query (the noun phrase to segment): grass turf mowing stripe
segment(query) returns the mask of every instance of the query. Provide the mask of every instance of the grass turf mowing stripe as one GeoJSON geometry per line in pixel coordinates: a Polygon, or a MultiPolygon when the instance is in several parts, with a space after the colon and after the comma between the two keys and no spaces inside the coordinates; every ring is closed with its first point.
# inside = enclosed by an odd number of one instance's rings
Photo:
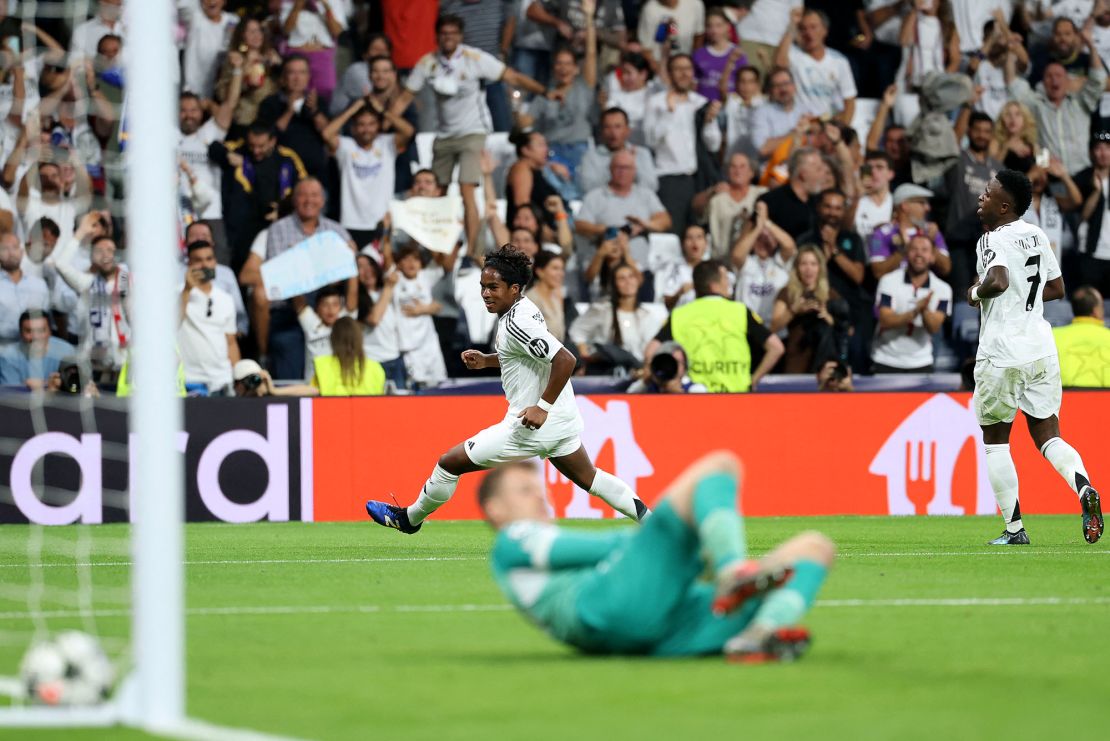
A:
{"type": "MultiPolygon", "coordinates": [[[[280,615],[375,613],[469,613],[509,611],[513,609],[510,604],[483,604],[411,605],[283,606],[235,606],[187,608],[186,614],[192,616],[280,615]]],[[[1048,606],[1087,606],[1110,605],[1110,597],[1000,597],[996,598],[900,598],[878,599],[833,599],[816,601],[816,608],[943,607],[1048,606]]],[[[96,617],[118,617],[130,615],[129,611],[117,609],[98,609],[90,611],[68,610],[46,611],[38,614],[47,619],[75,618],[90,615],[96,617]]],[[[17,620],[31,618],[29,611],[0,612],[0,620],[17,620]]]]}
{"type": "MultiPolygon", "coordinates": [[[[323,559],[250,559],[190,560],[185,562],[185,566],[221,566],[283,564],[295,565],[385,563],[486,561],[484,557],[386,557],[323,559]]],[[[926,551],[904,552],[838,552],[837,559],[882,557],[886,558],[907,557],[985,557],[1008,556],[1012,554],[1037,555],[1110,555],[1110,549],[1092,549],[1056,550],[1029,548],[996,548],[988,551],[926,551]]],[[[133,567],[132,561],[111,561],[76,563],[63,561],[46,563],[0,563],[0,569],[103,567],[133,567]]],[[[765,553],[752,553],[751,556],[758,558],[765,553]]]]}

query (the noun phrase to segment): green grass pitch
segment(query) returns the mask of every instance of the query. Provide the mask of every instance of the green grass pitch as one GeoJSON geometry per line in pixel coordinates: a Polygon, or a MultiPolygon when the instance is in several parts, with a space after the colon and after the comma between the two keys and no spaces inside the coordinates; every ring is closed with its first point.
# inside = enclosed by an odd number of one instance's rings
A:
{"type": "MultiPolygon", "coordinates": [[[[188,706],[190,714],[215,723],[311,739],[717,739],[979,739],[1016,733],[1025,738],[1106,738],[1106,641],[1110,625],[1110,539],[1091,547],[1082,541],[1076,517],[1027,517],[1033,546],[1022,549],[991,549],[981,544],[1000,530],[999,518],[769,518],[748,520],[748,542],[757,554],[801,529],[819,528],[837,541],[841,556],[809,619],[815,645],[803,661],[788,666],[730,666],[719,658],[664,660],[583,657],[555,643],[509,608],[495,588],[485,559],[492,535],[482,523],[431,522],[414,537],[363,524],[190,525],[187,530],[188,706]]],[[[13,674],[23,647],[13,638],[32,627],[10,587],[0,600],[0,674],[13,674]]],[[[26,584],[26,527],[0,527],[0,585],[26,584]]],[[[149,738],[141,733],[120,730],[0,731],[0,739],[21,741],[149,738]]],[[[105,634],[122,634],[125,623],[115,602],[102,602],[97,626],[105,634]]],[[[49,558],[69,565],[43,568],[48,585],[73,586],[72,556],[49,558]]],[[[125,584],[126,565],[94,567],[98,590],[125,584]]],[[[99,526],[92,537],[120,546],[126,533],[122,526],[99,526]]],[[[127,556],[97,547],[92,560],[120,562],[127,556]]],[[[51,543],[73,538],[77,528],[48,530],[51,543]]],[[[79,621],[56,617],[52,627],[77,625],[79,621]]]]}

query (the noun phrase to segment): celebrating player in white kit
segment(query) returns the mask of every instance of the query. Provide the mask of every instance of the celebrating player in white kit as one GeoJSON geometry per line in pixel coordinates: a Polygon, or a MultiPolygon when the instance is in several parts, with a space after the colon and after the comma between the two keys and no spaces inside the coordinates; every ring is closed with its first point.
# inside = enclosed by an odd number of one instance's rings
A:
{"type": "Polygon", "coordinates": [[[1099,541],[1104,527],[1098,492],[1092,487],[1079,453],[1060,437],[1058,414],[1062,396],[1059,361],[1050,326],[1043,317],[1043,303],[1066,295],[1060,270],[1044,231],[1020,219],[1031,203],[1032,187],[1026,175],[1009,169],[999,171],[979,199],[979,217],[987,231],[977,243],[977,281],[968,292],[969,304],[981,307],[981,331],[974,373],[975,382],[974,407],[983,432],[989,478],[1007,527],[990,545],[1024,545],[1030,542],[1022,523],[1018,498],[1018,477],[1009,449],[1010,430],[1018,408],[1025,414],[1030,433],[1043,456],[1051,463],[1081,500],[1083,536],[1090,544],[1099,541]]]}
{"type": "Polygon", "coordinates": [[[463,362],[471,369],[499,367],[509,406],[506,418],[443,454],[415,503],[407,508],[372,500],[366,503],[367,513],[376,523],[408,533],[418,532],[424,519],[450,499],[461,475],[532,457],[548,459],[570,481],[629,517],[640,521],[649,511],[624,481],[594,467],[579,438],[583,425],[569,381],[577,361],[548,330],[540,309],[522,293],[531,281],[531,261],[525,254],[507,245],[487,257],[481,276],[482,296],[488,311],[499,316],[492,355],[469,349],[462,353],[463,362]]]}

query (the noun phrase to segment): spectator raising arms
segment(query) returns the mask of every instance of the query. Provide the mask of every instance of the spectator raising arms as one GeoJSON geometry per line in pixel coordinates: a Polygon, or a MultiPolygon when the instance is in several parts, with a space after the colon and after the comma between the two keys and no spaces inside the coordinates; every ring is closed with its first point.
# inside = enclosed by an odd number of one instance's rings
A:
{"type": "Polygon", "coordinates": [[[368,96],[355,101],[323,130],[322,135],[330,153],[335,155],[339,166],[341,187],[340,222],[348,231],[358,247],[364,246],[380,234],[380,225],[385,216],[394,191],[395,161],[399,152],[404,150],[414,133],[410,123],[390,110],[384,109],[377,100],[368,96]],[[351,137],[339,135],[347,121],[352,121],[351,137]],[[383,125],[386,120],[390,123],[393,133],[383,133],[383,125]]]}
{"type": "Polygon", "coordinates": [[[359,286],[358,297],[358,320],[365,324],[363,344],[366,357],[381,364],[387,380],[392,382],[395,389],[405,389],[407,381],[403,361],[400,355],[397,310],[393,303],[393,291],[400,276],[398,271],[392,270],[386,275],[381,265],[373,256],[360,253],[357,257],[359,286]]]}
{"type": "Polygon", "coordinates": [[[772,317],[775,298],[789,280],[796,250],[795,240],[786,232],[770,220],[766,203],[756,202],[752,216],[745,225],[743,231],[732,247],[731,263],[738,271],[735,294],[737,300],[745,304],[758,316],[763,318],[772,317]]]}
{"type": "Polygon", "coordinates": [[[479,157],[484,148],[486,135],[492,131],[492,119],[481,88],[482,81],[494,82],[503,80],[510,85],[537,94],[545,93],[545,86],[507,66],[489,54],[461,43],[465,23],[456,16],[441,16],[436,20],[437,49],[421,58],[405,83],[405,88],[393,103],[393,112],[401,116],[425,85],[430,85],[434,92],[439,126],[433,146],[433,170],[439,183],[444,186],[450,182],[455,165],[459,165],[459,184],[464,203],[465,228],[468,245],[475,243],[481,221],[476,196],[476,189],[481,180],[479,157]]]}

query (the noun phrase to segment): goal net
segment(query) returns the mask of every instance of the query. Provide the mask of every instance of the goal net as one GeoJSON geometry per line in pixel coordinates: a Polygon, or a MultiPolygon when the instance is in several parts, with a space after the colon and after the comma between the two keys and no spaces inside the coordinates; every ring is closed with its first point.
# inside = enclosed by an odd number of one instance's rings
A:
{"type": "MultiPolygon", "coordinates": [[[[142,278],[130,285],[126,305],[129,336],[120,346],[132,391],[127,399],[90,394],[89,382],[105,365],[87,338],[59,365],[59,385],[76,393],[48,389],[0,396],[0,524],[0,560],[0,726],[132,725],[181,737],[219,737],[219,732],[192,730],[184,714],[183,491],[182,461],[175,444],[183,415],[176,387],[178,363],[174,346],[178,319],[176,247],[176,64],[172,0],[127,0],[123,25],[142,31],[129,34],[123,57],[127,99],[114,102],[119,127],[117,154],[84,151],[74,130],[62,163],[106,180],[96,188],[105,195],[80,210],[107,206],[125,234],[118,259],[142,278]]],[[[59,19],[75,29],[97,6],[86,0],[19,2],[23,21],[59,19]]],[[[80,92],[89,72],[70,55],[63,66],[48,57],[22,67],[73,75],[75,93],[60,105],[71,104],[74,119],[88,114],[92,91],[80,92]]],[[[38,55],[33,28],[25,25],[23,43],[7,42],[7,52],[27,59],[38,55]]],[[[77,320],[97,327],[96,296],[77,293],[77,320]]],[[[34,113],[35,137],[40,140],[41,115],[34,113]]],[[[41,149],[56,153],[54,140],[41,149]]]]}

